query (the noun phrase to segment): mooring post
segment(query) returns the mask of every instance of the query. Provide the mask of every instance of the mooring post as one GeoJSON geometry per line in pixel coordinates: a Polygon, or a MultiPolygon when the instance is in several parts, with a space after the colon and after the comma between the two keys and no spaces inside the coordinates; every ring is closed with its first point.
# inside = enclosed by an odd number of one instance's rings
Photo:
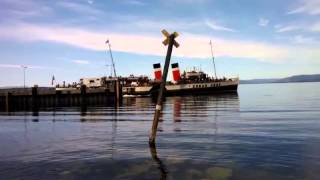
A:
{"type": "Polygon", "coordinates": [[[61,91],[59,91],[55,90],[55,95],[54,99],[55,107],[57,107],[61,106],[61,91]]]}
{"type": "Polygon", "coordinates": [[[80,95],[80,97],[81,101],[80,99],[81,107],[86,107],[87,106],[87,102],[86,89],[86,85],[81,85],[80,92],[81,90],[80,95]]]}
{"type": "Polygon", "coordinates": [[[38,86],[34,85],[36,86],[32,87],[32,111],[36,113],[37,112],[38,112],[39,105],[38,94],[38,86]]]}
{"type": "Polygon", "coordinates": [[[118,106],[121,104],[122,98],[122,89],[121,84],[119,79],[117,79],[115,83],[115,98],[116,102],[115,105],[118,106]]]}
{"type": "Polygon", "coordinates": [[[5,104],[6,112],[9,112],[10,110],[10,105],[11,101],[10,103],[11,96],[11,93],[9,92],[7,92],[5,98],[5,104]]]}
{"type": "Polygon", "coordinates": [[[165,62],[162,79],[158,95],[157,102],[155,110],[154,118],[153,120],[151,132],[149,138],[149,143],[151,144],[155,144],[155,141],[157,130],[159,119],[162,107],[163,94],[165,89],[165,87],[168,71],[169,66],[172,52],[173,46],[174,44],[177,48],[179,45],[175,40],[175,39],[178,35],[178,33],[169,34],[167,31],[163,30],[162,32],[167,38],[164,42],[163,40],[163,44],[166,45],[168,44],[168,47],[165,62]]]}

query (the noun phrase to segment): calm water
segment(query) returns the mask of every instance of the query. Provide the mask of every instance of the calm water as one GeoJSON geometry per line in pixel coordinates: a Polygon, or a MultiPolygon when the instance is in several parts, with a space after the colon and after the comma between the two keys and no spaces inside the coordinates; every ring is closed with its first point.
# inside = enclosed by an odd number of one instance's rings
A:
{"type": "Polygon", "coordinates": [[[294,84],[240,85],[238,94],[231,95],[186,97],[173,97],[167,98],[164,105],[163,120],[159,125],[156,149],[148,147],[148,136],[154,109],[154,104],[150,98],[128,98],[124,100],[124,105],[116,110],[110,107],[87,108],[86,112],[81,112],[79,108],[63,108],[54,110],[46,110],[39,112],[39,116],[34,116],[28,112],[4,113],[0,114],[0,179],[6,180],[11,179],[148,179],[302,179],[320,179],[320,83],[302,83],[294,84]]]}

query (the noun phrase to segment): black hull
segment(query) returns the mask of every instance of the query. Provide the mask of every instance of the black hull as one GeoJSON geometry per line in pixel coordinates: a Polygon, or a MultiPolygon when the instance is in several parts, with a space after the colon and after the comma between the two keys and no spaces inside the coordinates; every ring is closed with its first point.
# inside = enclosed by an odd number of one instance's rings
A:
{"type": "MultiPolygon", "coordinates": [[[[232,93],[236,93],[237,91],[238,85],[230,85],[226,86],[215,87],[199,88],[186,89],[172,90],[165,90],[164,95],[167,96],[176,96],[195,95],[206,95],[213,94],[232,93]]],[[[148,93],[149,95],[156,96],[158,95],[158,90],[153,90],[152,92],[148,93]]]]}

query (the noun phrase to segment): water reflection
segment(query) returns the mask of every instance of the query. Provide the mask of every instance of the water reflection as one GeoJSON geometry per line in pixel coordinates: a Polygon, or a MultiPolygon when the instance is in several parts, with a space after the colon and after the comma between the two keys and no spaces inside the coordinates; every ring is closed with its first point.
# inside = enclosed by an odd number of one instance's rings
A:
{"type": "Polygon", "coordinates": [[[82,104],[80,108],[81,108],[80,113],[81,111],[81,117],[88,115],[87,114],[87,112],[88,108],[86,104],[82,104]]]}
{"type": "Polygon", "coordinates": [[[113,159],[115,154],[117,150],[116,149],[116,144],[117,128],[117,122],[118,112],[118,108],[113,115],[114,115],[114,120],[112,122],[112,131],[111,136],[112,134],[111,139],[111,145],[112,153],[111,158],[113,159]]]}
{"type": "Polygon", "coordinates": [[[160,179],[162,180],[166,180],[167,178],[168,171],[167,170],[164,164],[158,156],[157,153],[156,145],[153,143],[149,143],[149,148],[152,159],[158,164],[158,168],[160,172],[160,179]]]}
{"type": "Polygon", "coordinates": [[[34,122],[39,122],[39,110],[40,109],[36,108],[34,110],[33,108],[32,115],[33,119],[31,120],[34,122]]]}
{"type": "Polygon", "coordinates": [[[173,100],[173,110],[174,110],[173,114],[173,118],[174,122],[181,122],[181,97],[174,97],[173,100]]]}
{"type": "Polygon", "coordinates": [[[240,114],[240,105],[239,98],[237,93],[232,93],[228,94],[223,94],[212,96],[195,96],[175,97],[166,98],[168,99],[164,106],[165,110],[164,115],[164,119],[173,119],[173,131],[178,132],[182,132],[187,130],[190,128],[184,129],[181,128],[188,122],[194,122],[198,124],[202,123],[206,123],[206,132],[210,130],[210,134],[215,135],[212,137],[217,138],[214,136],[218,133],[218,129],[219,117],[221,120],[221,116],[226,116],[228,112],[233,119],[239,118],[240,114]],[[166,116],[171,114],[171,117],[166,116]]]}

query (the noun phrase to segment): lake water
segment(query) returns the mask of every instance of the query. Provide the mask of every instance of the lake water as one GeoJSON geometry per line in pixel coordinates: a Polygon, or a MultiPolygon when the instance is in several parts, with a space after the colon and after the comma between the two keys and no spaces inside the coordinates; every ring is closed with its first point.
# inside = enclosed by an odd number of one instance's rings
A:
{"type": "Polygon", "coordinates": [[[239,85],[238,94],[203,96],[169,97],[164,103],[163,120],[159,125],[156,148],[150,148],[148,144],[148,137],[152,122],[154,110],[154,102],[149,98],[125,98],[123,105],[117,109],[110,107],[88,107],[85,112],[77,108],[61,108],[53,110],[42,110],[37,117],[28,112],[0,113],[0,180],[19,179],[76,179],[226,179],[320,179],[320,83],[292,83],[283,84],[239,85]]]}

